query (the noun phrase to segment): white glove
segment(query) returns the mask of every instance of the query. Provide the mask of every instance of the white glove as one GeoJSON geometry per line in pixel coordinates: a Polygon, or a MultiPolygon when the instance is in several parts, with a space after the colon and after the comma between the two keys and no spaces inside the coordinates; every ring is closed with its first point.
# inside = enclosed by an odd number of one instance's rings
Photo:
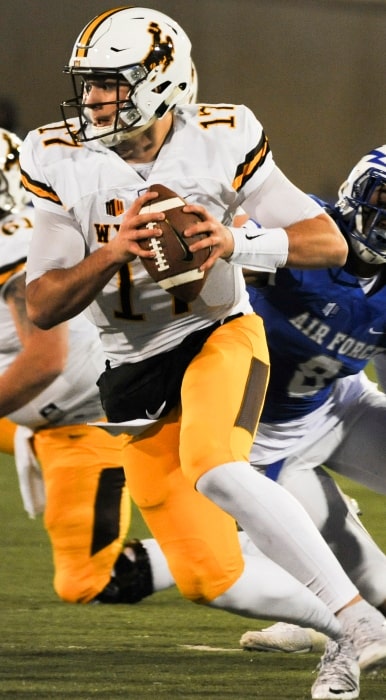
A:
{"type": "Polygon", "coordinates": [[[22,426],[18,426],[15,433],[14,442],[15,462],[19,483],[19,487],[23,502],[24,507],[30,518],[34,518],[39,514],[43,513],[45,505],[45,498],[44,485],[41,470],[33,449],[31,439],[33,436],[33,432],[30,428],[22,426]]]}

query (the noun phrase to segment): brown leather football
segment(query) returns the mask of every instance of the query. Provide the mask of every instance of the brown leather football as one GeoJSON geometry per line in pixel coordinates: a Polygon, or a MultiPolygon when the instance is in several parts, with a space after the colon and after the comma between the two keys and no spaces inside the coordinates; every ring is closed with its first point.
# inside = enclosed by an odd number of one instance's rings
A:
{"type": "MultiPolygon", "coordinates": [[[[203,273],[199,269],[210,253],[210,248],[206,248],[195,253],[191,253],[188,246],[196,240],[200,240],[208,234],[199,234],[188,239],[184,237],[184,230],[190,225],[198,221],[199,217],[192,213],[186,213],[182,211],[186,203],[182,197],[163,185],[156,184],[149,187],[149,191],[155,191],[160,196],[142,208],[141,213],[156,211],[164,211],[165,219],[155,225],[163,230],[163,236],[151,238],[139,242],[142,248],[147,250],[152,249],[157,253],[154,258],[141,258],[141,262],[153,280],[169,293],[186,302],[191,302],[198,296],[204,284],[207,273],[203,273]]],[[[150,229],[152,224],[147,224],[150,229]]]]}

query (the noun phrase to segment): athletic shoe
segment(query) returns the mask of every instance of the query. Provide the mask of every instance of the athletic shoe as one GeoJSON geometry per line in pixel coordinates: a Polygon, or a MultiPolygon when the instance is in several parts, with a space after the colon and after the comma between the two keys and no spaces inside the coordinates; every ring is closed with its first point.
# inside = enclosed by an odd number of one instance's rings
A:
{"type": "Polygon", "coordinates": [[[240,638],[240,644],[243,649],[251,651],[283,652],[292,653],[323,652],[327,641],[327,636],[310,628],[303,628],[296,625],[283,622],[279,622],[267,628],[257,631],[248,631],[240,638]]]}
{"type": "Polygon", "coordinates": [[[386,665],[386,620],[380,623],[378,617],[373,620],[369,617],[363,617],[345,629],[345,636],[349,636],[353,641],[354,646],[357,653],[359,665],[362,671],[371,671],[386,665]]]}
{"type": "Polygon", "coordinates": [[[360,670],[359,665],[356,659],[356,653],[351,641],[345,635],[338,642],[331,640],[327,641],[326,650],[317,668],[318,676],[313,685],[311,691],[311,696],[313,700],[328,700],[332,699],[347,700],[354,700],[359,697],[360,687],[359,681],[360,677],[360,670]]]}

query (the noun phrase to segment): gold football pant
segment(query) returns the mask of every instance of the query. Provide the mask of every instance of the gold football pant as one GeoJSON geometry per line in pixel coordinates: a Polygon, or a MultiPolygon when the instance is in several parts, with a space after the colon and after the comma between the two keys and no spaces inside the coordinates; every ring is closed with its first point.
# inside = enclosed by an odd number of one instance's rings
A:
{"type": "Polygon", "coordinates": [[[0,419],[0,452],[1,452],[13,455],[14,453],[14,437],[17,426],[12,422],[8,419],[4,417],[0,419]]]}
{"type": "Polygon", "coordinates": [[[226,591],[239,577],[244,570],[235,521],[194,488],[199,477],[211,469],[225,463],[249,460],[249,454],[264,400],[269,371],[268,353],[262,320],[254,314],[231,320],[214,331],[186,371],[182,387],[182,411],[175,410],[140,436],[126,440],[125,455],[125,470],[129,490],[151,532],[161,546],[180,592],[187,598],[200,603],[211,601],[226,591]]]}
{"type": "Polygon", "coordinates": [[[130,515],[130,501],[122,465],[121,438],[112,436],[100,428],[82,425],[42,429],[34,435],[34,448],[41,465],[45,485],[46,499],[44,521],[52,546],[54,566],[54,589],[63,600],[74,603],[87,603],[100,593],[109,582],[113,566],[122,549],[129,525],[130,515]]]}

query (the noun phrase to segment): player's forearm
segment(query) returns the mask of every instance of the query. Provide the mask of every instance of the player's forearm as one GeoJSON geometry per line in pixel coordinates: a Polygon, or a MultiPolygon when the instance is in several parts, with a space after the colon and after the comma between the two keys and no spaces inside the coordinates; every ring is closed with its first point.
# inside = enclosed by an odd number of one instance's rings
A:
{"type": "Polygon", "coordinates": [[[71,268],[50,270],[39,278],[32,281],[27,285],[26,296],[28,317],[41,329],[49,329],[57,324],[70,319],[85,309],[94,299],[120,267],[122,263],[116,263],[107,246],[102,248],[71,268]]]}
{"type": "Polygon", "coordinates": [[[347,244],[343,236],[331,218],[323,213],[313,218],[297,222],[287,227],[269,228],[258,225],[255,221],[249,220],[240,227],[230,227],[234,240],[234,251],[229,261],[257,271],[275,272],[278,267],[290,267],[306,269],[341,266],[345,263],[348,251],[347,244]]]}
{"type": "Polygon", "coordinates": [[[309,269],[339,266],[343,266],[347,257],[348,247],[345,239],[332,219],[326,214],[321,214],[311,219],[302,221],[285,228],[289,242],[288,257],[286,267],[309,269]]]}
{"type": "Polygon", "coordinates": [[[33,353],[29,352],[21,352],[10,366],[0,377],[0,417],[5,416],[23,407],[37,396],[53,382],[61,372],[52,363],[48,364],[44,359],[45,355],[37,350],[33,353]]]}
{"type": "MultiPolygon", "coordinates": [[[[337,266],[343,266],[346,260],[348,249],[345,239],[332,218],[325,213],[322,207],[309,196],[293,185],[276,166],[271,174],[259,189],[248,196],[241,206],[251,219],[242,227],[246,229],[246,248],[251,240],[254,247],[259,248],[259,236],[270,237],[270,232],[273,228],[272,252],[276,255],[278,266],[295,267],[307,269],[337,266]],[[282,254],[284,247],[277,232],[281,229],[286,233],[288,248],[285,263],[282,262],[282,254]],[[253,232],[253,222],[257,228],[253,232]]],[[[241,260],[242,265],[248,268],[248,261],[241,260]]],[[[262,244],[266,242],[263,237],[262,244]]]]}

